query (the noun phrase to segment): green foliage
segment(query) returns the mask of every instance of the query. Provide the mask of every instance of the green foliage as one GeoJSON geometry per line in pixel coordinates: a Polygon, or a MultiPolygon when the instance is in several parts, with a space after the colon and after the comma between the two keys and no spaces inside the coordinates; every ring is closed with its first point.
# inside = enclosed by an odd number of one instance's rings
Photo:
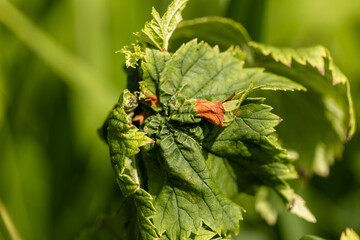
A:
{"type": "Polygon", "coordinates": [[[300,84],[296,84],[285,78],[268,73],[264,73],[262,69],[255,68],[243,69],[243,63],[228,53],[220,53],[218,49],[214,49],[203,43],[198,44],[196,39],[180,47],[174,54],[171,60],[166,66],[162,74],[164,81],[160,81],[159,91],[160,101],[167,103],[170,98],[176,94],[180,94],[186,98],[199,98],[211,101],[222,101],[234,93],[236,94],[245,89],[251,84],[253,84],[254,89],[283,90],[305,89],[300,84]]]}
{"type": "MultiPolygon", "coordinates": [[[[100,212],[112,213],[99,218],[83,239],[138,239],[137,210],[135,196],[124,198],[116,186],[110,164],[106,164],[108,148],[98,140],[95,130],[126,84],[123,68],[124,57],[113,52],[134,40],[129,33],[139,30],[148,17],[153,5],[161,14],[169,1],[66,0],[62,1],[38,0],[32,1],[20,0],[14,1],[0,0],[0,193],[0,197],[22,239],[74,239],[83,228],[91,224],[100,212]]],[[[301,153],[294,163],[301,177],[319,163],[329,163],[321,157],[338,152],[335,157],[344,159],[335,162],[327,179],[314,176],[309,180],[291,181],[292,188],[304,197],[319,221],[314,225],[288,214],[275,190],[265,186],[256,189],[255,198],[246,194],[238,195],[239,187],[233,161],[220,157],[202,149],[210,174],[223,194],[247,210],[240,225],[239,235],[230,238],[265,240],[280,239],[289,240],[298,239],[307,233],[330,239],[339,239],[339,233],[348,226],[358,231],[359,220],[359,133],[355,134],[352,141],[346,145],[345,154],[341,156],[342,149],[334,151],[327,140],[333,139],[332,147],[340,146],[341,131],[324,134],[330,129],[336,128],[324,113],[330,104],[321,103],[321,95],[311,93],[312,89],[307,86],[308,92],[255,91],[249,86],[238,94],[239,101],[232,100],[223,103],[225,119],[222,124],[232,123],[236,107],[255,102],[255,95],[268,98],[262,104],[273,107],[272,112],[285,120],[275,128],[281,145],[288,149],[293,135],[299,136],[289,153],[294,157],[294,149],[301,153]],[[255,201],[256,210],[265,204],[273,215],[275,227],[267,226],[251,204],[255,201]],[[301,151],[297,144],[313,146],[308,141],[316,142],[320,132],[327,141],[315,151],[301,151]],[[296,115],[289,114],[296,109],[296,115]],[[313,109],[310,115],[306,109],[313,109]],[[325,120],[324,124],[314,124],[325,120]]],[[[227,16],[240,21],[257,41],[280,46],[296,47],[321,43],[329,49],[333,58],[351,82],[355,110],[359,112],[359,53],[360,2],[356,0],[344,2],[333,0],[274,1],[220,0],[190,0],[183,19],[198,17],[202,18],[181,22],[169,41],[169,53],[163,52],[165,61],[183,44],[196,38],[213,46],[218,45],[221,53],[226,52],[244,62],[247,69],[256,57],[248,44],[250,38],[240,25],[229,19],[223,18],[213,20],[208,17],[201,23],[203,16],[227,16]],[[195,26],[192,21],[200,25],[194,32],[195,26]],[[180,27],[184,27],[186,34],[181,33],[180,27]]],[[[134,179],[136,170],[140,184],[155,198],[160,191],[161,167],[158,161],[148,162],[140,160],[157,156],[155,150],[145,151],[151,144],[141,146],[141,152],[127,159],[124,173],[134,179]],[[148,168],[159,170],[146,172],[148,168]]],[[[138,79],[145,81],[144,68],[145,51],[159,49],[146,43],[139,45],[138,58],[132,63],[139,67],[127,69],[131,92],[138,90],[138,79]]],[[[139,106],[133,115],[139,115],[140,109],[162,113],[162,107],[148,105],[155,99],[144,97],[145,85],[138,97],[139,106]]],[[[168,119],[172,124],[194,121],[196,125],[206,121],[200,115],[191,120],[191,113],[168,119]]],[[[200,228],[198,236],[190,235],[191,239],[220,238],[208,228],[200,228]]],[[[0,239],[10,239],[11,230],[0,218],[0,239]]],[[[179,99],[176,105],[191,110],[191,105],[196,99],[179,99]]],[[[334,114],[337,119],[334,123],[339,124],[344,116],[334,114]]],[[[169,106],[168,111],[176,112],[176,108],[169,106]]],[[[154,76],[150,63],[149,73],[154,76]]],[[[142,132],[141,126],[134,124],[142,132]]],[[[267,210],[257,210],[263,214],[267,210]]]]}
{"type": "Polygon", "coordinates": [[[343,145],[354,133],[356,124],[348,80],[344,75],[335,65],[327,49],[321,46],[299,49],[279,48],[251,42],[245,30],[237,23],[220,18],[203,18],[192,20],[184,21],[174,33],[175,38],[174,44],[179,46],[179,40],[188,40],[198,36],[203,40],[220,46],[224,50],[232,46],[241,46],[245,55],[245,64],[250,67],[262,67],[267,71],[285,77],[305,87],[309,91],[292,94],[284,93],[268,93],[261,95],[267,97],[270,103],[282,117],[289,120],[278,129],[286,148],[292,149],[298,152],[300,157],[300,165],[310,174],[314,172],[325,177],[329,172],[329,167],[343,151],[343,145]],[[298,125],[297,119],[305,115],[309,115],[306,120],[306,124],[298,125]],[[212,25],[215,25],[214,29],[225,29],[223,37],[219,37],[218,31],[212,29],[212,25]],[[300,108],[294,108],[300,101],[304,105],[300,108]],[[298,140],[306,138],[306,141],[298,140]],[[214,40],[219,40],[216,44],[214,40]]]}
{"type": "MultiPolygon", "coordinates": [[[[231,21],[218,18],[196,20],[180,25],[176,41],[189,37],[187,31],[195,32],[198,28],[202,38],[209,36],[210,40],[226,41],[236,45],[223,52],[205,42],[200,42],[196,39],[188,41],[173,53],[166,51],[170,37],[181,17],[177,16],[172,22],[169,16],[180,14],[185,2],[173,1],[162,19],[153,9],[153,18],[137,36],[143,44],[143,55],[133,62],[139,62],[141,71],[139,87],[133,94],[125,90],[101,130],[109,146],[111,160],[123,197],[132,197],[136,207],[137,218],[133,227],[133,232],[139,232],[140,239],[198,239],[210,239],[215,236],[223,238],[239,231],[239,222],[242,218],[242,207],[231,200],[239,193],[255,194],[261,185],[273,189],[283,201],[289,211],[311,222],[317,221],[305,205],[305,201],[291,188],[287,181],[298,177],[293,164],[293,160],[279,142],[274,128],[283,120],[271,112],[272,107],[264,104],[265,98],[251,97],[254,93],[261,96],[263,90],[273,91],[302,90],[316,91],[345,107],[334,110],[342,113],[345,124],[334,122],[336,133],[346,133],[341,140],[346,140],[354,131],[353,124],[348,131],[348,123],[354,123],[347,79],[333,64],[326,50],[319,48],[300,50],[281,50],[250,42],[245,30],[238,24],[231,21]],[[211,38],[217,33],[211,28],[211,24],[229,30],[224,37],[211,38]],[[332,85],[343,84],[346,88],[342,92],[328,84],[330,79],[332,85]],[[285,66],[286,70],[272,71],[271,67],[278,64],[285,66]],[[138,198],[139,193],[143,197],[140,205],[138,198]],[[163,26],[170,26],[166,33],[163,26]],[[227,37],[237,33],[238,37],[227,37]],[[301,74],[311,78],[302,78],[301,74]],[[267,60],[269,54],[272,58],[267,60]]],[[[221,42],[225,47],[228,42],[221,42]]]]}

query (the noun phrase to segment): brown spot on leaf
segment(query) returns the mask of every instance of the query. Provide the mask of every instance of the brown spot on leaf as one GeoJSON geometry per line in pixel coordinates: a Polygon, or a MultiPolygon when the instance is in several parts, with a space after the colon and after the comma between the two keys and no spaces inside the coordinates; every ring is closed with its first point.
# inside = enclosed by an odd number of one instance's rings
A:
{"type": "Polygon", "coordinates": [[[142,111],[140,114],[136,115],[133,119],[133,121],[139,121],[140,126],[148,116],[145,111],[142,111]]]}
{"type": "Polygon", "coordinates": [[[201,117],[206,119],[212,123],[219,126],[224,126],[223,124],[225,109],[222,103],[223,102],[211,102],[206,100],[196,99],[196,103],[195,107],[196,111],[199,115],[201,117]]]}
{"type": "Polygon", "coordinates": [[[158,97],[155,95],[151,95],[147,93],[145,93],[146,97],[147,97],[149,98],[144,101],[150,101],[152,106],[158,106],[159,102],[158,97]]]}
{"type": "Polygon", "coordinates": [[[160,51],[163,52],[168,52],[166,48],[164,48],[160,51]]]}

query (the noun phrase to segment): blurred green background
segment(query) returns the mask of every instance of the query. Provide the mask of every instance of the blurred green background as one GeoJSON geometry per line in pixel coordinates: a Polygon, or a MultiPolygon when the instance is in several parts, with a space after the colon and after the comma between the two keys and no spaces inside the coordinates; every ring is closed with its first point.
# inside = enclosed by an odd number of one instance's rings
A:
{"type": "MultiPolygon", "coordinates": [[[[116,211],[119,192],[111,169],[106,145],[98,138],[96,131],[117,99],[120,92],[126,85],[126,77],[123,69],[124,55],[114,53],[124,45],[134,41],[132,33],[141,29],[145,21],[150,19],[151,5],[163,13],[170,0],[14,0],[10,1],[0,0],[0,198],[22,239],[75,239],[83,229],[92,224],[100,213],[116,211]]],[[[353,0],[191,0],[184,12],[184,19],[213,15],[231,17],[244,25],[254,40],[281,46],[299,47],[320,44],[329,48],[336,63],[350,79],[355,108],[360,117],[360,0],[353,0]]],[[[332,167],[328,178],[314,176],[310,181],[298,183],[297,187],[318,219],[318,223],[310,224],[287,213],[281,214],[276,225],[270,228],[249,205],[238,239],[286,239],[290,240],[297,239],[306,234],[313,234],[329,239],[339,239],[340,233],[348,226],[360,233],[360,136],[358,132],[347,145],[343,158],[332,167]]],[[[4,222],[0,218],[0,239],[11,239],[4,222]]]]}

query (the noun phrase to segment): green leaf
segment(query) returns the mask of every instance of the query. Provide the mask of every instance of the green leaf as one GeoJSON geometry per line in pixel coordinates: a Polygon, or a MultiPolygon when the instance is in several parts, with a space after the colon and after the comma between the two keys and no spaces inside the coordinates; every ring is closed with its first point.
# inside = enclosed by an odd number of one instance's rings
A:
{"type": "Polygon", "coordinates": [[[153,7],[152,12],[153,19],[151,21],[146,23],[144,28],[139,32],[135,34],[140,42],[146,43],[159,49],[159,50],[168,49],[168,43],[171,35],[180,21],[182,20],[181,13],[185,6],[188,0],[174,0],[169,6],[162,18],[159,14],[153,7]]]}
{"type": "Polygon", "coordinates": [[[168,62],[161,75],[159,88],[160,94],[160,102],[167,104],[170,100],[172,96],[180,94],[186,98],[197,98],[215,102],[216,101],[222,101],[234,93],[240,92],[248,88],[252,82],[254,89],[277,90],[302,90],[302,86],[282,77],[272,74],[263,72],[263,69],[255,68],[250,69],[244,68],[242,62],[228,53],[220,53],[218,49],[212,48],[206,44],[202,43],[197,43],[197,40],[193,40],[180,48],[172,57],[168,62]]]}
{"type": "MultiPolygon", "coordinates": [[[[194,240],[208,240],[212,239],[215,240],[224,239],[220,237],[218,239],[216,236],[217,234],[215,232],[202,228],[199,231],[199,233],[195,235],[194,233],[189,239],[194,240]]],[[[162,235],[161,240],[169,240],[169,239],[166,235],[162,235]]]]}
{"type": "Polygon", "coordinates": [[[174,102],[169,104],[167,109],[169,117],[168,118],[169,121],[172,122],[179,124],[186,124],[197,123],[201,121],[202,119],[197,112],[195,107],[196,105],[196,99],[192,99],[188,100],[182,97],[177,97],[174,102]]]}
{"type": "Polygon", "coordinates": [[[157,149],[153,146],[155,144],[151,144],[144,146],[141,151],[142,162],[144,163],[146,170],[144,174],[147,184],[146,183],[147,189],[147,191],[155,198],[160,192],[164,182],[166,181],[166,172],[164,168],[161,164],[161,157],[157,149]]]}
{"type": "Polygon", "coordinates": [[[278,186],[276,189],[280,196],[284,198],[287,203],[287,209],[292,213],[310,222],[316,223],[316,219],[315,217],[307,207],[305,202],[303,198],[294,192],[294,190],[289,187],[290,186],[283,186],[278,186]]]}
{"type": "Polygon", "coordinates": [[[348,228],[341,234],[341,236],[340,240],[358,240],[360,239],[359,235],[352,229],[348,228]]]}
{"type": "Polygon", "coordinates": [[[159,116],[154,116],[146,120],[145,126],[149,135],[153,137],[156,135],[156,145],[162,158],[162,165],[164,165],[167,173],[167,179],[163,186],[161,191],[155,199],[154,203],[157,213],[154,217],[154,224],[157,226],[159,233],[164,234],[170,239],[188,239],[192,232],[196,234],[200,231],[203,223],[218,234],[238,231],[241,214],[241,210],[239,206],[233,203],[222,194],[218,187],[212,179],[201,151],[200,145],[192,138],[188,135],[180,131],[168,127],[165,120],[161,120],[159,116]],[[152,129],[161,129],[161,131],[156,133],[152,129]]]}
{"type": "Polygon", "coordinates": [[[305,201],[300,196],[296,195],[286,182],[285,179],[293,179],[297,177],[296,173],[286,151],[281,148],[273,134],[275,131],[274,127],[279,124],[281,119],[277,116],[270,112],[272,108],[262,104],[249,103],[244,105],[239,108],[240,113],[231,125],[224,129],[219,127],[206,124],[203,126],[204,134],[202,142],[202,146],[212,153],[230,160],[237,176],[237,181],[239,189],[246,192],[253,193],[257,186],[264,185],[274,189],[284,201],[290,211],[295,214],[311,222],[317,221],[305,205],[305,201]]]}
{"type": "Polygon", "coordinates": [[[285,147],[298,150],[300,157],[300,164],[320,175],[325,176],[329,173],[329,165],[331,165],[336,157],[340,156],[343,150],[343,145],[353,134],[355,130],[355,122],[349,84],[347,79],[337,68],[334,64],[327,50],[321,46],[299,49],[278,48],[257,43],[251,42],[250,45],[255,53],[255,67],[264,67],[267,71],[284,76],[305,86],[309,91],[305,93],[287,94],[267,94],[269,101],[283,118],[287,120],[279,129],[279,133],[284,143],[285,147]],[[299,103],[301,103],[301,107],[293,108],[299,103]]]}
{"type": "Polygon", "coordinates": [[[158,50],[154,49],[151,49],[147,48],[144,60],[141,65],[141,66],[143,73],[142,79],[144,80],[140,83],[140,89],[141,89],[143,93],[151,95],[158,95],[158,87],[160,79],[160,75],[163,71],[167,62],[170,58],[170,54],[167,52],[162,52],[158,50]]]}
{"type": "MultiPolygon", "coordinates": [[[[298,177],[293,165],[286,151],[280,147],[274,135],[275,130],[274,127],[278,125],[281,120],[278,116],[270,112],[272,108],[266,105],[257,103],[249,103],[240,106],[238,113],[233,123],[224,128],[205,122],[200,133],[198,129],[189,127],[182,129],[199,141],[203,149],[204,156],[209,156],[219,164],[215,169],[220,169],[221,164],[226,164],[228,159],[230,163],[225,175],[222,179],[218,179],[218,170],[212,170],[213,179],[226,191],[225,185],[236,187],[235,179],[240,192],[255,193],[257,187],[265,185],[275,190],[287,206],[291,212],[311,222],[317,221],[305,205],[304,201],[300,196],[296,195],[286,182],[287,179],[293,179],[298,177]],[[235,170],[236,177],[232,177],[235,170]]],[[[229,190],[235,194],[237,191],[232,188],[229,190]]]]}
{"type": "Polygon", "coordinates": [[[183,21],[178,25],[172,36],[170,40],[169,48],[174,51],[180,47],[183,43],[188,42],[196,38],[207,43],[211,46],[219,46],[220,50],[224,51],[234,45],[239,46],[242,51],[244,51],[246,57],[250,62],[252,58],[251,50],[248,45],[250,38],[246,30],[240,23],[236,22],[231,19],[220,17],[205,17],[183,21]]]}
{"type": "Polygon", "coordinates": [[[209,240],[213,238],[213,237],[217,234],[213,232],[205,229],[201,228],[199,232],[195,237],[194,240],[209,240]]]}
{"type": "Polygon", "coordinates": [[[146,240],[157,239],[158,237],[153,224],[149,218],[156,214],[156,212],[152,202],[152,196],[140,188],[140,181],[135,159],[131,157],[138,153],[143,145],[154,142],[153,140],[146,136],[144,132],[139,131],[135,126],[131,124],[131,119],[134,110],[137,105],[137,98],[126,89],[120,96],[118,102],[108,117],[105,124],[107,127],[107,142],[109,146],[111,162],[113,166],[117,179],[118,184],[122,192],[125,197],[132,195],[134,200],[137,211],[137,221],[138,231],[140,232],[142,239],[146,240]]]}
{"type": "MultiPolygon", "coordinates": [[[[120,95],[118,104],[114,108],[109,115],[106,121],[107,133],[107,142],[109,145],[111,161],[115,169],[118,174],[123,174],[125,169],[127,157],[130,157],[136,154],[141,150],[138,148],[148,143],[153,142],[153,140],[147,137],[144,132],[140,132],[136,127],[131,124],[131,119],[133,109],[137,106],[137,101],[136,96],[126,90],[120,95]]],[[[124,179],[120,181],[128,181],[124,179]]],[[[123,192],[124,195],[128,194],[123,192]]]]}
{"type": "Polygon", "coordinates": [[[137,211],[137,225],[140,233],[143,240],[153,240],[158,239],[158,235],[155,229],[156,228],[151,219],[157,212],[153,204],[153,199],[149,193],[147,193],[144,189],[140,189],[134,193],[134,200],[137,211]]]}
{"type": "Polygon", "coordinates": [[[279,153],[287,154],[273,141],[273,139],[269,136],[275,132],[274,127],[280,123],[282,119],[271,112],[272,108],[269,106],[262,104],[257,104],[249,103],[241,106],[235,120],[231,125],[224,129],[207,125],[205,127],[205,137],[203,141],[203,146],[216,154],[227,158],[232,157],[237,157],[242,156],[247,157],[251,156],[250,149],[246,146],[249,144],[255,144],[266,149],[279,153]]]}
{"type": "MultiPolygon", "coordinates": [[[[131,95],[116,106],[105,125],[107,130],[103,136],[107,139],[119,185],[124,195],[132,197],[136,209],[136,223],[142,239],[204,239],[221,238],[238,231],[241,218],[241,207],[229,200],[240,192],[261,195],[261,189],[272,190],[278,195],[289,211],[311,222],[316,222],[315,218],[306,206],[304,199],[297,195],[286,181],[298,177],[294,167],[294,160],[278,141],[275,129],[282,119],[272,112],[272,107],[264,104],[265,97],[250,97],[259,90],[274,90],[290,91],[310,89],[306,92],[296,93],[295,97],[308,96],[300,101],[301,107],[295,108],[300,102],[284,101],[278,105],[292,109],[281,116],[296,124],[295,131],[303,131],[302,124],[317,119],[326,120],[323,125],[310,124],[305,131],[325,132],[328,142],[318,142],[309,148],[312,155],[311,147],[316,146],[316,159],[332,158],[342,146],[342,142],[352,134],[353,129],[344,127],[353,121],[353,117],[349,111],[352,107],[346,78],[333,64],[328,52],[321,47],[301,50],[279,49],[249,42],[246,31],[238,24],[224,18],[202,18],[180,24],[171,43],[175,46],[185,39],[190,42],[184,44],[174,53],[167,52],[170,37],[181,18],[180,13],[186,2],[175,0],[162,18],[153,8],[153,18],[138,35],[139,50],[142,55],[134,56],[133,65],[140,63],[135,80],[139,85],[133,84],[136,95],[131,95]],[[140,130],[130,123],[135,111],[140,117],[140,130]],[[292,118],[294,111],[303,113],[292,118]],[[208,42],[198,42],[197,37],[208,42]]],[[[273,224],[276,220],[279,205],[273,206],[266,193],[262,198],[261,212],[273,224]]],[[[269,102],[274,103],[277,98],[263,91],[264,96],[270,96],[269,102]]],[[[285,140],[286,147],[292,146],[291,139],[285,140]]],[[[299,135],[293,134],[296,143],[299,135]]],[[[315,134],[315,141],[320,138],[315,134]]]]}
{"type": "Polygon", "coordinates": [[[277,217],[279,213],[283,211],[283,207],[281,203],[281,200],[285,201],[287,204],[287,210],[296,215],[310,222],[316,222],[316,219],[306,206],[304,201],[299,195],[295,194],[293,188],[292,190],[288,185],[278,185],[274,192],[268,187],[261,187],[257,189],[255,200],[255,207],[257,212],[266,220],[269,225],[275,225],[277,221],[277,217]],[[275,196],[275,191],[279,195],[275,196]]]}
{"type": "Polygon", "coordinates": [[[237,177],[227,159],[215,155],[203,149],[203,154],[206,161],[207,167],[209,170],[212,178],[219,188],[222,193],[231,200],[238,192],[237,177]]]}
{"type": "Polygon", "coordinates": [[[280,207],[278,203],[279,202],[281,201],[274,191],[268,187],[263,186],[258,188],[255,197],[255,208],[256,210],[267,223],[268,225],[273,226],[276,224],[278,215],[281,210],[282,210],[282,206],[280,207]]]}

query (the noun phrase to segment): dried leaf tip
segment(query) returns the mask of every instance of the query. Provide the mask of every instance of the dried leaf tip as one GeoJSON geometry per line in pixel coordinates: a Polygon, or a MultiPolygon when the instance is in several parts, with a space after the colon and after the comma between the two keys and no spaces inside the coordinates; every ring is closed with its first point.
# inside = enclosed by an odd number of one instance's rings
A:
{"type": "Polygon", "coordinates": [[[196,98],[196,103],[195,108],[200,117],[204,118],[214,124],[220,126],[224,126],[223,121],[224,121],[224,117],[225,109],[222,103],[223,102],[213,102],[205,100],[197,99],[196,98]]]}

